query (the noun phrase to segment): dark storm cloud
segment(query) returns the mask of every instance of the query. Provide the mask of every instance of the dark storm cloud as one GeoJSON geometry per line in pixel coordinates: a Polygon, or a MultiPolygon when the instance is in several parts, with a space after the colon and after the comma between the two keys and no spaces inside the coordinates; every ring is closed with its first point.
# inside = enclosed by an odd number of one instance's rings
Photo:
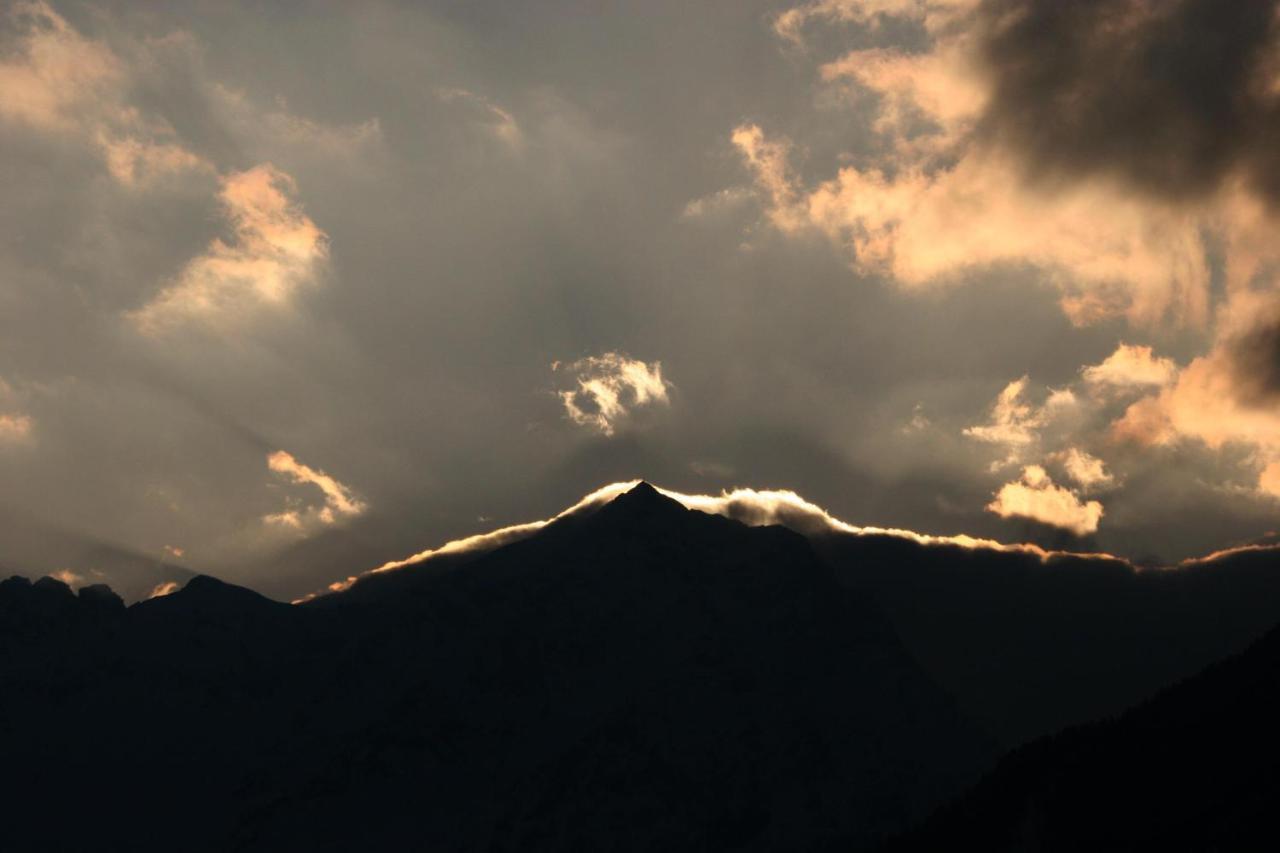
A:
{"type": "Polygon", "coordinates": [[[1215,192],[1228,177],[1240,176],[1274,203],[1280,200],[1280,107],[1277,3],[1273,0],[1170,0],[1161,3],[1144,0],[986,0],[978,12],[983,42],[981,53],[993,82],[992,98],[984,119],[984,131],[1022,151],[1026,168],[1036,176],[1067,180],[1084,175],[1119,176],[1148,193],[1173,199],[1191,199],[1215,192]]]}
{"type": "Polygon", "coordinates": [[[1274,316],[1258,323],[1227,342],[1225,346],[1235,392],[1242,403],[1257,407],[1273,406],[1280,401],[1280,317],[1274,316]]]}

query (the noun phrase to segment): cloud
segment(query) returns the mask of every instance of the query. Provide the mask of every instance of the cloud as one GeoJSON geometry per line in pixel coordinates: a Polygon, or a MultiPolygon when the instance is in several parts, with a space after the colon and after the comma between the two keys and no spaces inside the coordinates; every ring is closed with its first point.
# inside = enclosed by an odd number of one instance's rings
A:
{"type": "Polygon", "coordinates": [[[97,110],[103,100],[110,100],[125,78],[122,62],[105,45],[84,38],[45,2],[17,2],[8,7],[7,18],[17,37],[8,46],[9,59],[0,63],[0,117],[45,130],[65,131],[78,129],[84,112],[97,110]]]}
{"type": "Polygon", "coordinates": [[[1274,49],[1275,3],[1242,3],[1219,15],[1220,4],[1195,0],[1159,4],[1121,0],[1067,6],[1048,0],[993,0],[982,3],[824,1],[798,7],[777,18],[776,31],[795,44],[803,27],[822,20],[870,28],[889,19],[926,24],[927,50],[890,46],[861,48],[820,66],[825,84],[851,84],[874,97],[871,127],[882,139],[879,151],[848,153],[835,176],[815,183],[801,183],[787,158],[796,143],[768,135],[756,124],[739,127],[732,138],[761,191],[768,220],[787,234],[815,230],[844,250],[859,273],[885,275],[907,288],[954,283],[993,268],[1031,267],[1059,289],[1062,310],[1080,326],[1118,315],[1145,329],[1167,322],[1201,327],[1211,319],[1211,241],[1223,245],[1228,281],[1242,285],[1280,257],[1267,235],[1278,225],[1269,200],[1280,199],[1280,174],[1270,141],[1280,126],[1280,90],[1271,84],[1280,68],[1274,49]],[[1196,49],[1206,32],[1228,47],[1225,53],[1196,49]]]}
{"type": "Polygon", "coordinates": [[[1082,368],[1081,375],[1087,383],[1097,386],[1109,386],[1119,389],[1141,389],[1166,386],[1177,377],[1177,366],[1171,358],[1155,357],[1150,346],[1129,345],[1121,343],[1116,350],[1101,363],[1082,368]]]}
{"type": "Polygon", "coordinates": [[[278,96],[267,105],[260,103],[245,91],[213,82],[205,90],[215,114],[255,158],[269,160],[274,157],[286,157],[295,160],[306,156],[330,163],[339,161],[344,169],[351,169],[378,156],[385,141],[382,124],[377,117],[351,123],[337,124],[323,123],[293,112],[284,97],[278,96]]]}
{"type": "Polygon", "coordinates": [[[1081,183],[1050,194],[1026,184],[1015,161],[998,153],[967,146],[953,165],[932,169],[909,161],[878,166],[840,168],[837,176],[808,189],[793,181],[784,155],[789,145],[766,138],[758,126],[735,131],[734,139],[767,199],[767,218],[784,232],[817,231],[850,254],[852,266],[860,273],[886,275],[906,288],[954,283],[994,267],[1034,266],[1062,292],[1061,305],[1072,321],[1082,325],[1120,314],[1145,327],[1166,319],[1197,324],[1206,321],[1209,277],[1203,238],[1204,223],[1185,213],[1153,206],[1102,183],[1081,183]]]}
{"type": "Polygon", "coordinates": [[[979,78],[965,39],[941,41],[937,50],[926,53],[910,53],[888,48],[872,48],[856,50],[820,67],[820,78],[827,83],[849,81],[879,99],[872,129],[893,141],[897,158],[917,161],[946,152],[971,129],[987,98],[986,89],[979,78]]]}
{"type": "Polygon", "coordinates": [[[17,414],[0,414],[0,444],[20,442],[29,438],[32,432],[33,421],[29,416],[17,414]]]}
{"type": "Polygon", "coordinates": [[[752,196],[752,191],[745,187],[729,187],[695,199],[687,203],[681,214],[681,218],[687,220],[704,220],[721,218],[739,210],[752,196]]]}
{"type": "Polygon", "coordinates": [[[288,308],[297,290],[315,282],[329,256],[328,239],[293,199],[297,188],[292,178],[268,163],[222,177],[219,198],[224,216],[234,235],[230,242],[215,238],[204,253],[189,262],[170,285],[129,316],[139,329],[152,335],[189,323],[217,325],[235,324],[264,308],[288,308]]]}
{"type": "Polygon", "coordinates": [[[1262,494],[1275,494],[1280,456],[1280,418],[1274,406],[1280,395],[1275,372],[1276,347],[1280,339],[1280,315],[1268,296],[1239,297],[1220,320],[1218,338],[1207,355],[1195,358],[1177,374],[1176,380],[1158,392],[1133,402],[1111,426],[1114,438],[1142,446],[1170,446],[1184,442],[1198,442],[1215,451],[1232,446],[1250,448],[1258,475],[1257,488],[1262,494]]]}
{"type": "Polygon", "coordinates": [[[148,115],[129,102],[129,90],[135,69],[103,43],[85,38],[45,2],[17,2],[10,7],[7,16],[13,32],[7,61],[0,62],[0,119],[43,132],[76,137],[99,150],[111,175],[122,185],[140,187],[165,176],[211,168],[207,160],[182,146],[170,124],[159,116],[148,115]]]}
{"type": "MultiPolygon", "coordinates": [[[[902,529],[852,525],[839,519],[790,490],[759,490],[743,488],[722,491],[719,495],[688,494],[658,487],[661,493],[692,510],[726,517],[750,526],[783,525],[806,535],[836,532],[860,536],[885,536],[905,539],[923,545],[937,545],[1028,554],[1043,560],[1065,553],[1045,549],[1033,544],[1008,544],[967,535],[935,536],[902,529]]],[[[597,489],[567,509],[548,519],[507,526],[491,532],[458,539],[330,584],[326,591],[339,592],[348,589],[362,577],[393,571],[424,562],[439,556],[490,550],[529,537],[554,521],[592,511],[634,488],[640,480],[613,483],[597,489]]],[[[295,603],[310,600],[323,592],[300,598],[295,603]]],[[[1090,555],[1116,559],[1108,554],[1090,555]]]]}
{"type": "Polygon", "coordinates": [[[795,232],[806,224],[805,216],[800,208],[799,193],[788,159],[790,143],[784,140],[768,140],[760,126],[752,124],[738,126],[732,132],[731,141],[741,153],[766,201],[766,211],[773,224],[784,232],[795,232]]]}
{"type": "Polygon", "coordinates": [[[513,150],[518,151],[523,147],[525,141],[524,134],[514,115],[485,97],[463,88],[455,87],[441,87],[436,90],[437,98],[446,103],[456,103],[468,105],[477,111],[480,117],[480,122],[488,128],[496,138],[513,150]]]}
{"type": "Polygon", "coordinates": [[[358,516],[366,511],[368,505],[354,494],[351,489],[324,472],[300,463],[286,451],[278,450],[268,455],[267,460],[269,470],[282,475],[295,484],[313,485],[320,489],[324,497],[323,506],[308,506],[303,509],[291,508],[264,516],[265,523],[301,531],[315,524],[330,525],[343,518],[358,516]]]}
{"type": "Polygon", "coordinates": [[[785,11],[775,17],[773,27],[776,34],[793,45],[804,46],[804,29],[814,21],[832,22],[856,25],[862,27],[873,27],[890,18],[904,19],[924,25],[927,29],[935,30],[950,24],[954,18],[974,7],[979,0],[817,0],[785,11]]]}
{"type": "Polygon", "coordinates": [[[1022,162],[1040,178],[1116,178],[1143,193],[1160,198],[1203,200],[1215,197],[1226,182],[1239,179],[1263,198],[1280,199],[1280,168],[1274,154],[1274,141],[1280,129],[1280,88],[1275,87],[1280,61],[1276,48],[1280,27],[1275,0],[1222,3],[1211,0],[1114,0],[1066,4],[1050,0],[990,0],[980,7],[974,25],[983,34],[978,48],[992,82],[992,96],[983,117],[983,134],[1020,153],[1022,162]]]}
{"type": "Polygon", "coordinates": [[[74,590],[78,588],[85,583],[85,577],[75,572],[68,568],[63,568],[51,573],[50,576],[66,584],[74,590]]]}
{"type": "Polygon", "coordinates": [[[571,374],[575,387],[556,392],[564,406],[566,414],[574,423],[589,427],[605,435],[612,435],[619,424],[628,419],[637,408],[669,404],[668,383],[663,377],[660,362],[647,363],[616,352],[607,352],[569,363],[553,363],[552,370],[571,374]]]}
{"type": "Polygon", "coordinates": [[[154,598],[163,597],[172,594],[180,589],[180,584],[175,581],[165,581],[154,586],[146,597],[148,600],[154,598]]]}
{"type": "Polygon", "coordinates": [[[1076,447],[1072,447],[1055,455],[1061,462],[1069,477],[1087,492],[1096,487],[1104,487],[1113,484],[1114,478],[1106,469],[1105,463],[1100,459],[1076,447]]]}
{"type": "Polygon", "coordinates": [[[25,443],[32,437],[34,422],[31,416],[16,410],[20,403],[18,394],[12,386],[3,379],[0,379],[0,446],[25,443]]]}
{"type": "Polygon", "coordinates": [[[1026,375],[1006,385],[998,396],[991,409],[989,423],[965,428],[962,434],[980,441],[996,444],[1003,444],[1015,448],[1028,445],[1036,441],[1040,430],[1064,409],[1072,406],[1077,402],[1074,393],[1068,389],[1053,390],[1042,406],[1035,407],[1026,402],[1024,396],[1029,380],[1026,375]]]}
{"type": "Polygon", "coordinates": [[[1094,499],[1083,503],[1071,490],[1055,485],[1042,467],[1033,464],[1024,468],[1021,479],[1002,486],[986,509],[1004,518],[1023,517],[1060,528],[1081,536],[1096,532],[1104,510],[1103,505],[1094,499]]]}

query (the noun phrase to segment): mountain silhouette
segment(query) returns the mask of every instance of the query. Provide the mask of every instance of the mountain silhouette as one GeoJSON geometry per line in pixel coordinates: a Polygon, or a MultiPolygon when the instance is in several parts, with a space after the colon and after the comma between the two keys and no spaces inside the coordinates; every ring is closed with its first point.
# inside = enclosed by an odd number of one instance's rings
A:
{"type": "Polygon", "coordinates": [[[976,778],[994,759],[994,744],[917,665],[874,600],[840,582],[803,536],[781,527],[753,527],[686,508],[644,483],[594,511],[567,516],[516,543],[369,577],[346,591],[300,606],[285,605],[204,576],[171,595],[123,608],[98,591],[75,594],[56,581],[5,581],[0,591],[0,767],[6,795],[5,850],[559,850],[864,849],[907,827],[976,778]]]}
{"type": "Polygon", "coordinates": [[[1063,554],[1043,558],[1033,553],[917,543],[900,537],[823,532],[809,535],[816,550],[843,583],[879,604],[910,652],[961,708],[1008,748],[1068,726],[1119,713],[1162,688],[1244,648],[1280,622],[1280,552],[1247,549],[1171,569],[1139,569],[1113,558],[1063,554]]]}
{"type": "Polygon", "coordinates": [[[894,852],[978,849],[993,851],[1221,851],[1274,849],[1280,788],[1280,629],[1275,629],[1247,650],[1169,688],[1118,718],[1073,728],[1015,750],[969,794],[939,812],[918,830],[888,846],[894,852]]]}

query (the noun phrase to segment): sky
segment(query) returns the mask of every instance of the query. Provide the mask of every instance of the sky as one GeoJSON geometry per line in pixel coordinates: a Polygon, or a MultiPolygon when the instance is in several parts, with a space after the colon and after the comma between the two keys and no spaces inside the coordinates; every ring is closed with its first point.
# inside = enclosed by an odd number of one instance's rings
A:
{"type": "Polygon", "coordinates": [[[1280,2],[1252,0],[857,0],[678,2],[138,3],[0,1],[0,568],[114,585],[135,599],[189,571],[207,572],[284,599],[464,536],[553,516],[605,484],[643,478],[686,494],[788,489],[848,524],[1114,554],[1160,565],[1269,537],[1280,507],[1280,2]]]}

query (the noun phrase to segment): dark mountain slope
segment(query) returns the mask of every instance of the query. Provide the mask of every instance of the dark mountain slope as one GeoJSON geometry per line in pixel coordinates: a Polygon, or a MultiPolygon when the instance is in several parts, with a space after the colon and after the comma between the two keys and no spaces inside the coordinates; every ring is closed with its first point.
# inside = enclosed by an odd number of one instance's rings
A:
{"type": "Polygon", "coordinates": [[[1275,849],[1280,793],[1280,632],[1277,628],[1247,650],[1167,690],[1119,718],[1072,729],[1014,751],[972,792],[934,816],[921,830],[889,847],[895,851],[978,849],[993,851],[1222,851],[1275,849]]]}
{"type": "Polygon", "coordinates": [[[1119,560],[1060,555],[1044,561],[1033,555],[943,546],[923,546],[900,538],[835,534],[811,536],[814,546],[843,582],[879,602],[909,650],[933,678],[1007,746],[1126,709],[1164,687],[1248,646],[1280,620],[1280,556],[1271,551],[1246,551],[1179,568],[1137,571],[1119,560]]]}
{"type": "Polygon", "coordinates": [[[906,825],[975,776],[992,755],[984,739],[918,669],[873,603],[837,583],[802,537],[780,528],[753,528],[686,509],[642,485],[592,514],[557,521],[529,539],[480,555],[407,569],[393,585],[364,585],[304,607],[284,606],[209,579],[197,579],[179,593],[124,609],[52,585],[5,584],[0,595],[0,771],[13,808],[6,822],[6,849],[490,850],[817,849],[838,838],[861,848],[906,825]]]}

